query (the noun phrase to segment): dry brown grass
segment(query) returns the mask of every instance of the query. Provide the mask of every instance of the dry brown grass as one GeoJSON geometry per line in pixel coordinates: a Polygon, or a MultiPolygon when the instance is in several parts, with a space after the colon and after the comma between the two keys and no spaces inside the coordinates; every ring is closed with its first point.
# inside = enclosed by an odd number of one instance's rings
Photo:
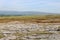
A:
{"type": "Polygon", "coordinates": [[[0,23],[1,23],[12,21],[16,21],[25,22],[29,22],[42,23],[60,23],[60,16],[58,15],[49,15],[45,16],[47,15],[44,15],[40,16],[6,16],[0,17],[0,23]]]}

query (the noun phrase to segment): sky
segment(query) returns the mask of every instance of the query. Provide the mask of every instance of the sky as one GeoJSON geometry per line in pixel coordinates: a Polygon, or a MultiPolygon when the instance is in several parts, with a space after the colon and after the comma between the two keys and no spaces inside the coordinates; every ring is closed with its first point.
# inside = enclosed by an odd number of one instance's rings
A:
{"type": "Polygon", "coordinates": [[[0,10],[5,11],[34,11],[45,12],[56,13],[60,13],[60,0],[0,0],[0,10]]]}

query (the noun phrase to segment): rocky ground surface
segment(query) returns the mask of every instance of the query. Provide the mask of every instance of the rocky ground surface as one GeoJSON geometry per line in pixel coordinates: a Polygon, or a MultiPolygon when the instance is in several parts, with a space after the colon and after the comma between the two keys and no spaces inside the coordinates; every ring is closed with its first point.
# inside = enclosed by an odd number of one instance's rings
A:
{"type": "Polygon", "coordinates": [[[18,21],[13,21],[15,22],[2,23],[0,23],[0,40],[60,40],[60,23],[22,23],[18,21]]]}

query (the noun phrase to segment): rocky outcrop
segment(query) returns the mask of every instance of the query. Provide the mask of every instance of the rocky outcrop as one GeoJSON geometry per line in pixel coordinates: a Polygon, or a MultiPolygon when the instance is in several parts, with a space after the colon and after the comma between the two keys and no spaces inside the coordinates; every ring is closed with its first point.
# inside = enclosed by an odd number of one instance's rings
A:
{"type": "MultiPolygon", "coordinates": [[[[6,40],[8,39],[9,40],[8,38],[10,38],[11,39],[11,37],[14,38],[14,40],[59,40],[60,39],[60,32],[59,31],[60,31],[60,28],[59,27],[60,27],[60,23],[21,23],[17,21],[14,21],[14,22],[8,22],[8,23],[0,23],[0,33],[1,33],[6,36],[1,39],[4,39],[5,38],[6,40]],[[16,37],[13,37],[13,36],[16,36],[16,37]],[[7,39],[6,39],[7,38],[7,39]]],[[[13,39],[12,40],[13,40],[13,39]]]]}

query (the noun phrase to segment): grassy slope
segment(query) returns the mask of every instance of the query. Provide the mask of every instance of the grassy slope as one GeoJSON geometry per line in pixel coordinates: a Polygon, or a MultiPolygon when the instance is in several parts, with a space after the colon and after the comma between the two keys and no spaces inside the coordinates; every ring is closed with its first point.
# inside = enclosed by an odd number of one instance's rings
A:
{"type": "Polygon", "coordinates": [[[38,16],[35,15],[33,16],[6,16],[0,17],[0,22],[4,22],[15,21],[21,21],[19,22],[23,21],[26,22],[30,22],[43,23],[47,23],[45,22],[51,23],[55,23],[59,22],[60,24],[60,15],[36,15],[38,16]]]}

